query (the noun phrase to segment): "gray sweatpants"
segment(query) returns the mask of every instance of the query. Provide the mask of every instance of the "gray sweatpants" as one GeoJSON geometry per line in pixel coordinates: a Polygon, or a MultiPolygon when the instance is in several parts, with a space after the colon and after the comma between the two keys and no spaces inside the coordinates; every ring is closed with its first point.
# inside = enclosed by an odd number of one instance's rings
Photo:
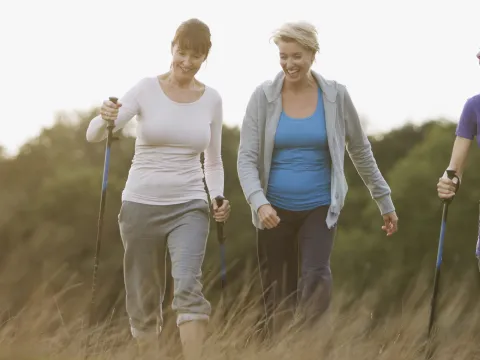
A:
{"type": "Polygon", "coordinates": [[[168,248],[172,264],[172,275],[174,282],[174,296],[172,308],[177,314],[177,325],[190,320],[208,320],[211,312],[211,305],[204,297],[202,291],[201,272],[209,229],[209,205],[203,200],[194,200],[187,203],[163,206],[142,204],[128,201],[123,201],[118,217],[121,236],[125,251],[124,258],[124,278],[126,290],[126,308],[129,318],[132,334],[135,338],[161,331],[163,324],[161,308],[165,293],[166,271],[166,252],[168,248]]]}

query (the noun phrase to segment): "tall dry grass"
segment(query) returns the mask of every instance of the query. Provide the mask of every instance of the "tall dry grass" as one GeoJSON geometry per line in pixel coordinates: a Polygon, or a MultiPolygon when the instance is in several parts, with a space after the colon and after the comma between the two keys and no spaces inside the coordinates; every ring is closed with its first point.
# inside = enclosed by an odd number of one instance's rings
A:
{"type": "MultiPolygon", "coordinates": [[[[311,329],[286,329],[270,344],[262,344],[256,335],[257,323],[261,309],[259,298],[251,295],[256,282],[255,274],[236,281],[242,282],[241,290],[229,295],[226,318],[222,318],[223,303],[215,305],[203,359],[279,360],[296,358],[306,360],[329,359],[333,360],[424,359],[432,273],[421,273],[405,291],[403,296],[391,304],[382,304],[384,309],[392,309],[378,314],[377,307],[392,284],[390,275],[385,275],[384,280],[373,289],[367,290],[361,298],[353,299],[348,287],[336,286],[329,313],[311,329]]],[[[18,360],[43,359],[73,360],[84,358],[86,333],[91,334],[90,349],[91,359],[99,360],[114,359],[118,360],[137,359],[136,347],[130,336],[126,317],[114,314],[95,328],[87,331],[84,325],[86,308],[80,306],[74,312],[78,315],[65,318],[64,313],[72,313],[71,302],[62,302],[62,292],[54,296],[45,296],[45,289],[40,289],[26,306],[14,316],[3,316],[6,320],[0,327],[0,359],[18,360]]],[[[478,284],[478,274],[470,273],[461,280],[443,275],[434,340],[435,349],[432,359],[480,360],[480,305],[467,301],[469,291],[478,284]]],[[[181,359],[181,353],[177,331],[172,314],[165,314],[169,320],[159,340],[158,349],[151,349],[151,353],[142,359],[181,359]]],[[[85,299],[76,302],[86,303],[89,294],[85,294],[85,299]]],[[[124,309],[115,309],[116,312],[124,313],[124,309]]]]}

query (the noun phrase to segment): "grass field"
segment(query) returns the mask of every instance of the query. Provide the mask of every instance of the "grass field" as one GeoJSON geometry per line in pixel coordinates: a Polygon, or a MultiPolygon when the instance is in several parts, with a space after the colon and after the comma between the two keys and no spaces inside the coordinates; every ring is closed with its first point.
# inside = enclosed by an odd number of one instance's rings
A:
{"type": "MultiPolygon", "coordinates": [[[[292,359],[312,360],[323,359],[341,360],[406,359],[423,359],[431,291],[431,273],[420,275],[405,294],[392,308],[397,308],[377,318],[375,306],[389,286],[387,276],[384,284],[357,299],[352,299],[347,288],[336,287],[330,312],[311,330],[286,331],[269,346],[261,345],[255,338],[253,329],[258,315],[257,299],[245,300],[241,291],[233,297],[236,301],[228,307],[228,317],[224,320],[216,310],[209,326],[209,335],[205,348],[204,359],[218,359],[269,360],[292,359]]],[[[43,359],[74,360],[83,358],[86,331],[82,329],[84,309],[77,310],[79,315],[64,319],[60,293],[58,297],[42,299],[39,295],[19,314],[3,323],[0,329],[0,360],[12,360],[43,359]]],[[[466,301],[469,290],[478,282],[477,274],[466,274],[461,281],[444,276],[434,342],[435,350],[432,359],[459,360],[480,360],[480,304],[466,301]]],[[[124,360],[141,358],[136,355],[136,348],[130,337],[126,318],[117,316],[115,320],[107,320],[91,333],[91,359],[101,360],[112,359],[124,360]]],[[[160,338],[158,350],[152,349],[151,354],[142,359],[181,359],[178,335],[174,322],[169,320],[160,338]]],[[[244,287],[244,293],[248,293],[248,283],[244,287]]],[[[117,309],[122,315],[125,309],[117,309]]]]}

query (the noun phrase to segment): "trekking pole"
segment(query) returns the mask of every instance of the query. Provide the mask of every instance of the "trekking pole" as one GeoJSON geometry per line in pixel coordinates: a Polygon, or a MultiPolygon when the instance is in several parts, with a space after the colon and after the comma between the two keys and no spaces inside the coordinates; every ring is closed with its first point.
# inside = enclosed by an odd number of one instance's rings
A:
{"type": "MultiPolygon", "coordinates": [[[[224,241],[225,243],[224,228],[224,223],[222,222],[217,222],[217,238],[220,245],[221,265],[221,279],[222,293],[226,286],[226,261],[225,248],[224,241]]],[[[217,196],[215,199],[217,206],[220,207],[223,205],[223,200],[225,199],[221,196],[217,196]]]]}
{"type": "MultiPolygon", "coordinates": [[[[114,120],[109,120],[107,123],[107,135],[102,183],[101,195],[100,200],[100,205],[97,228],[96,250],[95,251],[93,273],[91,292],[91,299],[89,309],[89,313],[88,330],[93,322],[93,318],[96,293],[96,285],[99,262],[99,256],[101,248],[101,244],[103,227],[103,221],[105,209],[107,191],[110,156],[110,151],[112,142],[117,139],[113,137],[114,120]]],[[[119,99],[115,97],[109,97],[110,101],[116,104],[119,99]]],[[[86,347],[88,350],[88,341],[89,337],[87,337],[87,342],[86,347]]]]}
{"type": "MultiPolygon", "coordinates": [[[[438,294],[442,260],[444,241],[448,211],[449,204],[451,203],[455,195],[449,199],[443,199],[443,209],[440,234],[439,240],[435,273],[434,281],[432,298],[431,299],[430,314],[428,328],[428,338],[430,338],[431,332],[433,325],[435,317],[435,313],[437,300],[437,294],[438,294]]],[[[457,178],[458,184],[457,182],[456,190],[457,192],[460,182],[460,180],[456,174],[455,170],[447,170],[447,175],[449,179],[457,178]]]]}
{"type": "Polygon", "coordinates": [[[480,200],[479,203],[479,214],[478,225],[477,242],[476,246],[477,246],[476,250],[476,254],[478,269],[480,273],[480,253],[479,255],[480,249],[480,200]]]}

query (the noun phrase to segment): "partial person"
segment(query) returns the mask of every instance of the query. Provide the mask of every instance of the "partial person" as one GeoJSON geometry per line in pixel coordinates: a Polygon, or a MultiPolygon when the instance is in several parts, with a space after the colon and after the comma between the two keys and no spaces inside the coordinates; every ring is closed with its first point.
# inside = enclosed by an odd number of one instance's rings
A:
{"type": "MultiPolygon", "coordinates": [[[[314,321],[327,310],[330,302],[332,283],[330,260],[337,224],[348,189],[344,171],[344,160],[345,148],[378,207],[383,221],[383,229],[388,237],[396,233],[398,219],[391,196],[391,190],[377,166],[370,143],[361,126],[360,120],[349,93],[344,85],[332,80],[328,80],[311,68],[319,49],[315,26],[305,22],[284,23],[273,35],[273,42],[277,45],[281,70],[272,81],[268,80],[257,86],[249,100],[241,129],[237,166],[238,174],[245,197],[251,208],[253,223],[257,230],[257,246],[267,319],[282,312],[290,318],[296,311],[306,319],[314,321]]],[[[268,329],[275,331],[274,323],[269,321],[268,329]]]]}
{"type": "MultiPolygon", "coordinates": [[[[443,200],[452,198],[460,186],[462,181],[462,177],[465,171],[465,167],[466,161],[472,141],[476,138],[477,146],[480,146],[480,93],[467,99],[463,107],[456,129],[452,152],[449,164],[446,170],[454,170],[457,176],[453,179],[449,179],[446,171],[438,181],[437,186],[438,197],[443,200]]],[[[480,233],[476,245],[476,255],[478,262],[479,272],[480,270],[480,233]]],[[[480,51],[476,56],[480,65],[480,51]]]]}
{"type": "Polygon", "coordinates": [[[209,232],[210,212],[208,193],[213,207],[214,221],[223,222],[227,220],[231,211],[229,201],[225,199],[222,206],[218,208],[213,198],[224,195],[224,171],[221,153],[223,114],[221,96],[215,89],[199,81],[195,76],[208,56],[212,45],[209,27],[199,19],[191,19],[182,23],[177,29],[171,45],[172,60],[170,70],[157,76],[143,78],[115,103],[104,101],[99,115],[92,119],[86,133],[87,141],[98,142],[106,138],[107,120],[115,120],[114,132],[119,131],[136,115],[137,121],[135,152],[122,197],[122,203],[118,218],[121,236],[125,251],[124,258],[124,275],[126,290],[126,306],[131,327],[132,336],[142,344],[154,341],[162,329],[162,317],[161,308],[165,291],[165,255],[168,250],[172,263],[172,275],[174,282],[174,294],[172,308],[176,313],[181,340],[186,358],[191,359],[199,355],[206,333],[206,327],[211,311],[211,304],[204,298],[201,271],[209,232]],[[201,167],[200,156],[204,151],[204,173],[201,167]]]}

